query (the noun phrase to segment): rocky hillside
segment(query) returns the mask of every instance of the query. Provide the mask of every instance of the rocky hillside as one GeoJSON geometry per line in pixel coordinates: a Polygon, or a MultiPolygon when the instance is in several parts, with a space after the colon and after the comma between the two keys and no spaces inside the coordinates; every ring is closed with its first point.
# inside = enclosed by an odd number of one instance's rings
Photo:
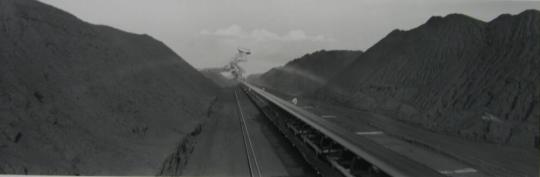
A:
{"type": "Polygon", "coordinates": [[[532,147],[538,135],[540,108],[539,104],[540,80],[540,11],[528,10],[516,15],[502,15],[490,22],[483,22],[464,15],[454,14],[443,17],[432,17],[425,24],[408,31],[395,30],[364,53],[361,60],[356,60],[343,72],[337,76],[324,88],[317,92],[319,98],[352,107],[380,112],[410,123],[420,125],[430,130],[457,135],[477,140],[528,147],[532,147]]]}
{"type": "Polygon", "coordinates": [[[293,60],[281,67],[274,68],[258,77],[259,85],[278,91],[285,94],[297,96],[306,93],[311,93],[322,86],[337,73],[349,65],[357,57],[363,53],[360,51],[350,51],[338,50],[328,51],[323,50],[308,54],[293,60]]]}
{"type": "Polygon", "coordinates": [[[162,43],[149,36],[132,34],[108,27],[88,24],[65,12],[34,0],[1,0],[0,5],[0,174],[56,174],[111,175],[153,175],[158,173],[165,159],[176,150],[183,137],[193,131],[205,116],[217,87],[162,43]]]}
{"type": "Polygon", "coordinates": [[[246,81],[253,84],[260,85],[260,77],[265,73],[253,73],[255,74],[251,74],[246,77],[246,81]]]}

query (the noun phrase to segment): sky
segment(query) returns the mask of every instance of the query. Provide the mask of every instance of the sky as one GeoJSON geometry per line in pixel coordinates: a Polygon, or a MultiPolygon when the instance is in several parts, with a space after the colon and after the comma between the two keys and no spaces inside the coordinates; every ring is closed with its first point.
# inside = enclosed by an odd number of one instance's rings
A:
{"type": "Polygon", "coordinates": [[[223,67],[235,54],[238,47],[251,49],[252,53],[248,58],[248,62],[241,64],[248,73],[260,73],[284,64],[289,61],[315,51],[339,49],[350,50],[366,50],[395,29],[407,30],[423,24],[432,16],[444,16],[451,13],[461,13],[487,22],[504,13],[516,14],[527,9],[540,9],[540,1],[460,0],[39,0],[64,10],[87,22],[111,26],[128,32],[150,35],[166,44],[191,65],[197,68],[223,67]]]}

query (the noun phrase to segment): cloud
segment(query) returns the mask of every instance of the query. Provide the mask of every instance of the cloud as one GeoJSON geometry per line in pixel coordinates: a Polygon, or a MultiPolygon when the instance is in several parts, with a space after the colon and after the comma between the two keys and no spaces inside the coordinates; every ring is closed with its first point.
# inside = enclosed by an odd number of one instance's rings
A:
{"type": "Polygon", "coordinates": [[[227,37],[232,38],[249,39],[260,42],[269,41],[286,41],[284,42],[293,41],[300,41],[323,42],[335,42],[336,39],[322,35],[308,35],[305,31],[301,30],[292,30],[282,35],[269,31],[265,29],[255,29],[251,31],[247,31],[238,25],[232,25],[225,28],[218,29],[214,31],[206,30],[201,30],[200,33],[201,35],[214,36],[227,37]]]}
{"type": "Polygon", "coordinates": [[[260,28],[248,29],[244,28],[239,25],[231,25],[226,27],[199,31],[197,38],[190,43],[191,51],[197,50],[204,56],[200,57],[206,61],[205,66],[214,66],[219,67],[228,63],[230,59],[236,52],[236,48],[249,48],[253,53],[248,57],[248,61],[240,65],[245,68],[247,73],[258,73],[266,71],[273,67],[285,64],[287,61],[321,49],[331,49],[336,42],[333,38],[320,34],[315,34],[300,30],[289,30],[279,33],[265,29],[260,28]],[[207,52],[208,48],[214,52],[207,52]]]}

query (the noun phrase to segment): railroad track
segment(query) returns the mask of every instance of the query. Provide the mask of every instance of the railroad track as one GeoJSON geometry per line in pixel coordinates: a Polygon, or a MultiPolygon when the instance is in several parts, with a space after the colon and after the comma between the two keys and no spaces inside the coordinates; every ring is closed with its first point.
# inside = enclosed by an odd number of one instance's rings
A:
{"type": "Polygon", "coordinates": [[[241,125],[244,144],[247,162],[248,163],[249,171],[251,177],[262,177],[262,174],[260,166],[255,152],[254,149],[253,141],[251,140],[251,136],[245,119],[240,101],[238,97],[238,95],[236,89],[234,93],[239,115],[239,120],[241,125]]]}

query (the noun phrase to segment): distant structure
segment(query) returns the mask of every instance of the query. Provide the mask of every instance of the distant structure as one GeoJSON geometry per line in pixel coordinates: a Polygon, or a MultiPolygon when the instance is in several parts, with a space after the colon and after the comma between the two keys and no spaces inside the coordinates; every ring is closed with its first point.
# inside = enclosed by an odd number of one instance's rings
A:
{"type": "Polygon", "coordinates": [[[244,80],[244,76],[243,75],[245,72],[245,70],[238,65],[240,64],[238,63],[247,61],[247,56],[251,54],[251,51],[248,49],[242,48],[238,48],[238,52],[227,65],[224,66],[222,72],[230,72],[234,78],[234,79],[239,80],[244,80]]]}

